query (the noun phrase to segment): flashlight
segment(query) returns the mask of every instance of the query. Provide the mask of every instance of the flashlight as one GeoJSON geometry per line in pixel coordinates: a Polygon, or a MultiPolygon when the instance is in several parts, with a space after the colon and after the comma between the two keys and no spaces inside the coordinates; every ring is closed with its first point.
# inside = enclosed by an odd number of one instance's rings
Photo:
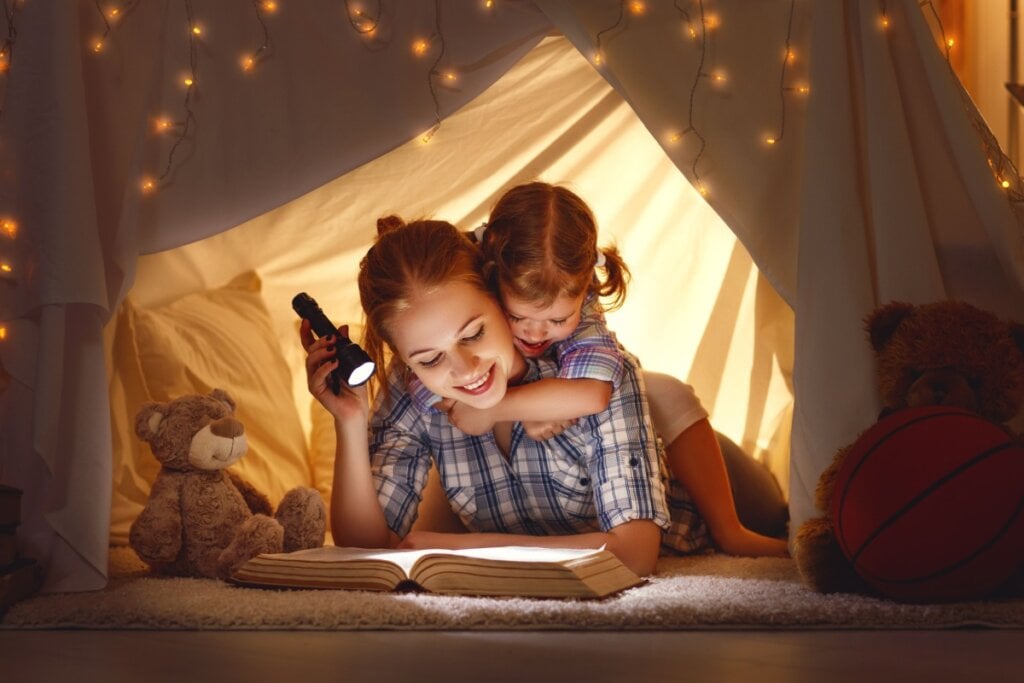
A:
{"type": "Polygon", "coordinates": [[[313,298],[303,292],[296,295],[292,301],[292,307],[300,317],[309,321],[313,331],[319,337],[334,335],[338,365],[329,376],[329,385],[334,394],[338,394],[340,390],[340,382],[345,381],[351,388],[365,383],[374,372],[375,365],[363,349],[341,333],[325,315],[313,298]]]}

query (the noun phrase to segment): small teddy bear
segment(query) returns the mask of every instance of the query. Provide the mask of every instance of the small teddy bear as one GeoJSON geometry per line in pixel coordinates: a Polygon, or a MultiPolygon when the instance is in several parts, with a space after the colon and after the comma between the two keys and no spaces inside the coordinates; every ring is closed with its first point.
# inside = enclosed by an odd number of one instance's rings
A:
{"type": "Polygon", "coordinates": [[[147,504],[131,526],[129,542],[140,558],[158,573],[182,576],[226,578],[243,563],[260,553],[287,552],[324,545],[326,514],[321,496],[312,488],[298,487],[287,492],[273,517],[268,497],[227,469],[247,452],[243,423],[234,418],[235,403],[225,391],[216,388],[207,395],[187,395],[165,403],[146,403],[135,417],[135,433],[148,444],[162,466],[154,482],[147,504]]]}
{"type": "MultiPolygon", "coordinates": [[[[896,301],[878,308],[865,319],[865,327],[876,358],[876,377],[883,407],[882,416],[904,408],[936,405],[963,408],[997,423],[1005,423],[1016,416],[1024,403],[1024,325],[1003,321],[993,314],[961,301],[948,300],[918,306],[896,301]]],[[[816,490],[816,506],[822,514],[803,523],[795,536],[794,555],[803,580],[812,589],[819,592],[873,593],[840,549],[829,514],[835,479],[852,444],[838,450],[832,462],[820,476],[816,490]]]]}

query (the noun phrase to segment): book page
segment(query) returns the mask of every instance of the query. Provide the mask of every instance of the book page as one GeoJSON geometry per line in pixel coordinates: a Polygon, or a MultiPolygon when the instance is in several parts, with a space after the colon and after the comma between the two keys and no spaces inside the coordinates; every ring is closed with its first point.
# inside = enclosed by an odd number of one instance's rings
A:
{"type": "Polygon", "coordinates": [[[559,563],[588,557],[602,552],[606,547],[581,549],[520,546],[498,546],[453,550],[447,550],[441,549],[417,551],[423,554],[442,554],[455,555],[478,559],[517,562],[536,562],[559,563]]]}
{"type": "Polygon", "coordinates": [[[288,553],[270,554],[265,557],[279,557],[291,560],[299,560],[319,562],[336,562],[366,560],[381,561],[393,563],[401,568],[406,577],[410,575],[410,570],[417,560],[424,555],[436,552],[443,552],[447,553],[453,551],[421,550],[369,549],[349,547],[324,546],[288,553]]]}

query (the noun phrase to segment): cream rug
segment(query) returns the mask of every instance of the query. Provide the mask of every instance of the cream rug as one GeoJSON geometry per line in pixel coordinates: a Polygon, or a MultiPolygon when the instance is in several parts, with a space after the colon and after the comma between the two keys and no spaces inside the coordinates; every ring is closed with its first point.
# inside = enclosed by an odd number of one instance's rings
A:
{"type": "Polygon", "coordinates": [[[769,558],[749,559],[717,555],[661,559],[657,574],[645,584],[603,601],[575,601],[448,597],[428,594],[293,590],[267,590],[237,587],[216,580],[149,577],[137,559],[118,551],[113,554],[110,587],[99,592],[40,595],[12,606],[2,619],[0,629],[84,628],[91,629],[352,630],[356,629],[625,630],[724,629],[926,629],[967,627],[1024,628],[1024,599],[932,605],[910,605],[859,596],[814,594],[802,586],[793,560],[769,558]]]}

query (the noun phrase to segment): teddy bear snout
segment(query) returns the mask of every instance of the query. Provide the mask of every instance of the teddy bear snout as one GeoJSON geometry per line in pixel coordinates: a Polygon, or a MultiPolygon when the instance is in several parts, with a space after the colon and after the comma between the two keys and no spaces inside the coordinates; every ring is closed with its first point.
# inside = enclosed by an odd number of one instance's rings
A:
{"type": "Polygon", "coordinates": [[[220,437],[233,438],[240,436],[244,433],[244,426],[240,421],[230,417],[224,417],[210,423],[210,429],[213,434],[220,437]]]}
{"type": "Polygon", "coordinates": [[[911,385],[907,393],[907,404],[911,407],[938,405],[954,406],[973,411],[977,410],[977,395],[964,375],[950,368],[941,368],[925,372],[911,385]]]}

